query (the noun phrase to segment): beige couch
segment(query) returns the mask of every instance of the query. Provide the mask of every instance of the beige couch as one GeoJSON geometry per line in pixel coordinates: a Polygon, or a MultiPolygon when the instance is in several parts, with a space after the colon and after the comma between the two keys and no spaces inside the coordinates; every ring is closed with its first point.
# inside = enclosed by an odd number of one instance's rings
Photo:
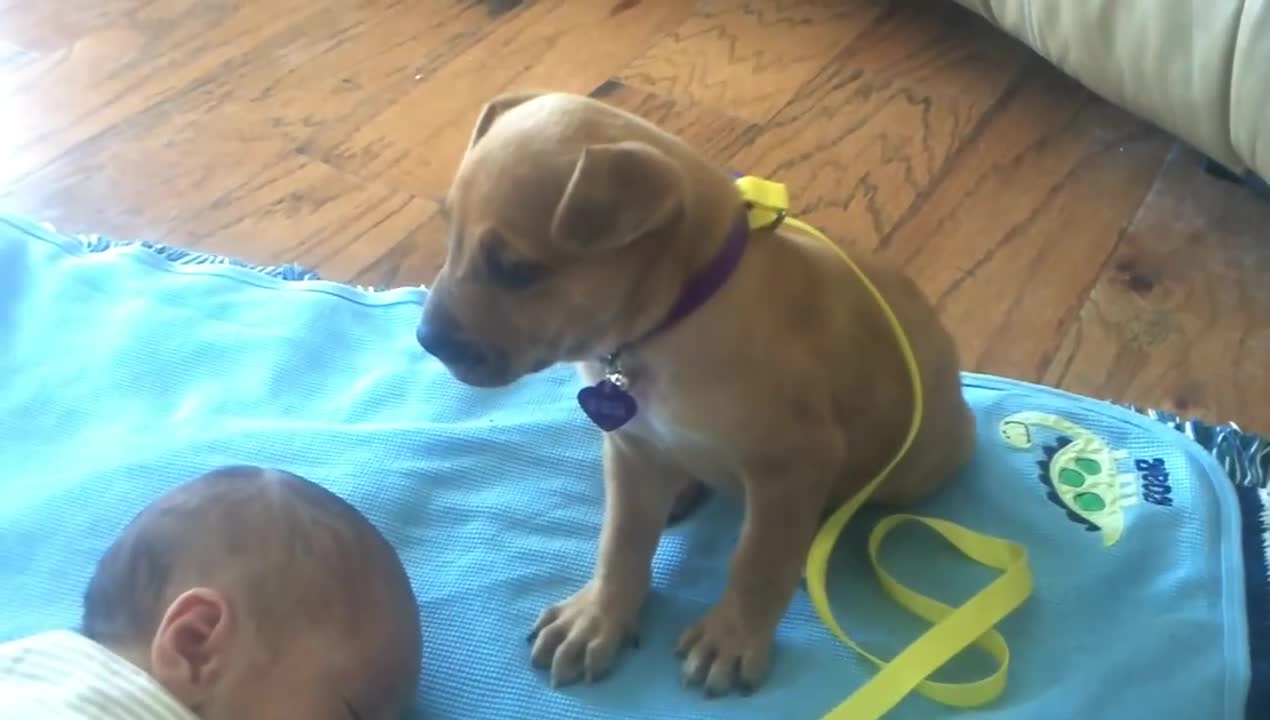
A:
{"type": "Polygon", "coordinates": [[[1237,174],[1251,173],[1270,180],[1270,0],[957,0],[1020,40],[1094,92],[1169,131],[1237,174]]]}

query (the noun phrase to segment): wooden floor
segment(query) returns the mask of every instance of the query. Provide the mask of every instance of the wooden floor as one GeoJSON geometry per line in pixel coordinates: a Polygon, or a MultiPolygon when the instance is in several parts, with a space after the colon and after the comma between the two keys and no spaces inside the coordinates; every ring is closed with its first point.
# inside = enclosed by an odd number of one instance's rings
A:
{"type": "Polygon", "coordinates": [[[440,225],[435,213],[480,105],[495,93],[524,86],[590,93],[656,120],[733,167],[786,181],[802,214],[857,252],[875,252],[906,265],[956,329],[970,367],[1270,431],[1270,235],[1270,206],[1200,172],[1198,156],[1149,125],[1101,101],[949,0],[562,0],[553,1],[310,0],[0,0],[0,208],[49,220],[62,229],[158,240],[265,262],[292,261],[314,266],[331,279],[378,285],[429,283],[440,261],[440,225]]]}

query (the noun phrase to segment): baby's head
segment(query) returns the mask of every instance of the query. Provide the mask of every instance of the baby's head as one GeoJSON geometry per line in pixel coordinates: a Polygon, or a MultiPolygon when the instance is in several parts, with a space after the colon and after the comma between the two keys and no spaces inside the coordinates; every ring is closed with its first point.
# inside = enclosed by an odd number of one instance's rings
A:
{"type": "Polygon", "coordinates": [[[243,466],[217,469],[165,494],[136,517],[103,556],[85,594],[82,632],[145,669],[169,692],[204,720],[286,718],[357,720],[401,717],[414,695],[420,664],[420,629],[415,598],[399,558],[373,525],[348,503],[318,485],[286,472],[243,466]]]}

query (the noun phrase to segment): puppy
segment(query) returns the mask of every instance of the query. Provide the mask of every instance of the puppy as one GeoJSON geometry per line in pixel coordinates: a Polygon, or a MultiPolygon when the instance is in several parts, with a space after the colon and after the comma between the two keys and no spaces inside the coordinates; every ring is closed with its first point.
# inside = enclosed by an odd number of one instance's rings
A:
{"type": "MultiPolygon", "coordinates": [[[[576,362],[585,381],[634,400],[634,416],[604,436],[605,509],[594,577],[570,597],[544,611],[531,634],[533,663],[549,668],[553,685],[600,678],[638,634],[638,617],[650,585],[650,562],[668,519],[701,497],[703,487],[741,493],[745,508],[742,530],[719,601],[681,636],[679,648],[685,679],[713,695],[754,690],[767,675],[774,633],[800,581],[803,562],[822,518],[864,486],[896,453],[909,427],[914,399],[897,340],[881,309],[847,264],[820,241],[783,226],[747,232],[744,206],[730,174],[655,125],[601,102],[572,94],[523,92],[496,97],[482,110],[448,195],[448,255],[428,298],[416,337],[460,382],[495,388],[559,362],[576,362]],[[695,293],[697,304],[683,313],[684,297],[695,293]]],[[[961,392],[958,349],[921,291],[900,273],[857,258],[902,323],[919,363],[925,403],[922,431],[873,499],[888,504],[914,503],[936,490],[967,460],[974,446],[975,423],[961,392]]]]}

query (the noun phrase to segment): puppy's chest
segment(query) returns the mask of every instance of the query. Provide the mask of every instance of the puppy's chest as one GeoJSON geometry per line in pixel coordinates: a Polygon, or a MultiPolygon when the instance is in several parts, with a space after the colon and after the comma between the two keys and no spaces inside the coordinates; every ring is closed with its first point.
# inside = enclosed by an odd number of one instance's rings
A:
{"type": "MultiPolygon", "coordinates": [[[[684,470],[702,482],[718,487],[735,486],[739,472],[741,452],[748,444],[744,411],[738,412],[738,405],[745,405],[740,393],[721,392],[720,387],[709,383],[686,383],[677,376],[672,383],[665,374],[652,375],[637,371],[631,374],[630,393],[639,405],[636,415],[617,432],[637,436],[657,449],[664,460],[684,470]]],[[[602,378],[602,369],[593,366],[583,369],[582,376],[590,384],[602,378]]]]}
{"type": "Polygon", "coordinates": [[[695,406],[691,398],[672,397],[659,388],[637,388],[631,389],[640,405],[640,411],[625,430],[639,436],[656,447],[664,459],[684,470],[702,482],[718,487],[731,487],[737,485],[740,468],[740,451],[744,444],[735,434],[726,413],[710,412],[712,404],[702,397],[695,406]]]}
{"type": "Polygon", "coordinates": [[[716,487],[725,488],[737,486],[739,481],[739,462],[733,449],[721,443],[711,434],[666,423],[652,414],[643,414],[622,431],[638,435],[655,446],[662,459],[704,483],[716,487]]]}

